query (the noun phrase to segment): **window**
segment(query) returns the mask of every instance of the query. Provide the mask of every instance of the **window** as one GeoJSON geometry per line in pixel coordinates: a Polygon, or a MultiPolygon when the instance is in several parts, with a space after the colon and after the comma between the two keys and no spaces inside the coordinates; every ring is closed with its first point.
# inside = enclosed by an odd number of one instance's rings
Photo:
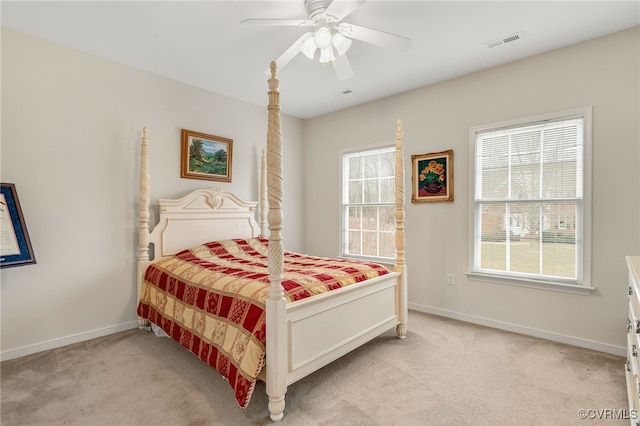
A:
{"type": "Polygon", "coordinates": [[[590,208],[591,108],[584,108],[543,116],[473,128],[471,132],[472,199],[471,226],[471,271],[468,275],[470,279],[475,279],[585,294],[594,289],[590,285],[590,208]]]}
{"type": "Polygon", "coordinates": [[[347,256],[391,259],[395,257],[395,146],[342,153],[342,253],[347,256]]]}

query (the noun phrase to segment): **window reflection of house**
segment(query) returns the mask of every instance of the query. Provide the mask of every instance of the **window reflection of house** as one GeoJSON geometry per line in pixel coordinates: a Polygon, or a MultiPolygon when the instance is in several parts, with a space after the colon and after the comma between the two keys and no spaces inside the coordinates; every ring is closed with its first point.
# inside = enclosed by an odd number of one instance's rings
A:
{"type": "Polygon", "coordinates": [[[475,130],[474,197],[474,223],[473,234],[474,248],[473,273],[491,273],[517,280],[524,278],[554,282],[558,279],[579,283],[585,276],[584,266],[588,264],[588,251],[583,250],[588,222],[583,223],[585,206],[583,125],[589,109],[563,113],[549,114],[545,118],[517,120],[511,123],[484,126],[475,130]]]}
{"type": "MultiPolygon", "coordinates": [[[[482,225],[482,241],[504,241],[508,235],[510,240],[537,239],[552,241],[558,238],[563,242],[575,242],[576,205],[570,194],[576,194],[578,182],[576,180],[579,170],[575,144],[556,145],[539,143],[542,136],[538,130],[530,130],[519,135],[510,135],[511,152],[492,151],[492,148],[501,144],[484,143],[483,164],[481,185],[483,198],[496,200],[496,203],[483,203],[481,219],[482,225]]],[[[503,135],[497,135],[495,140],[500,143],[503,135]]]]}

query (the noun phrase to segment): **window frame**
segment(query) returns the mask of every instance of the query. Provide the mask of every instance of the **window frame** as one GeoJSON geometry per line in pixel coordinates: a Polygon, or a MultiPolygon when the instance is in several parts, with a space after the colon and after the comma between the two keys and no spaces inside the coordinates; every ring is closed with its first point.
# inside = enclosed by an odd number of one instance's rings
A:
{"type": "Polygon", "coordinates": [[[469,240],[468,271],[466,275],[470,280],[517,286],[584,295],[590,295],[593,290],[591,279],[592,231],[591,209],[592,195],[592,106],[584,107],[515,119],[506,121],[470,127],[469,134],[469,162],[470,166],[469,183],[469,240]],[[580,232],[582,243],[577,253],[576,258],[578,272],[576,280],[553,280],[541,278],[522,277],[509,272],[499,273],[488,273],[477,269],[479,260],[476,256],[476,244],[480,239],[480,233],[476,228],[477,223],[475,214],[476,206],[476,136],[487,132],[524,127],[551,121],[557,121],[579,117],[583,119],[582,171],[583,175],[582,200],[582,209],[577,213],[581,216],[582,222],[580,232]]]}
{"type": "MultiPolygon", "coordinates": [[[[348,155],[357,154],[362,154],[373,151],[387,151],[395,153],[396,147],[394,143],[390,142],[383,142],[381,143],[344,149],[340,150],[339,154],[340,168],[339,167],[340,203],[339,209],[340,221],[339,252],[341,257],[357,259],[367,261],[372,261],[383,264],[393,264],[395,261],[395,245],[394,248],[394,257],[360,255],[347,253],[348,241],[347,242],[348,224],[348,206],[358,205],[361,206],[387,206],[392,207],[394,214],[393,216],[395,221],[395,197],[387,203],[349,203],[345,196],[348,196],[348,186],[349,181],[345,174],[345,162],[348,155]]],[[[395,179],[395,157],[392,163],[393,171],[392,178],[395,179]]],[[[395,224],[392,232],[395,236],[395,224]]]]}

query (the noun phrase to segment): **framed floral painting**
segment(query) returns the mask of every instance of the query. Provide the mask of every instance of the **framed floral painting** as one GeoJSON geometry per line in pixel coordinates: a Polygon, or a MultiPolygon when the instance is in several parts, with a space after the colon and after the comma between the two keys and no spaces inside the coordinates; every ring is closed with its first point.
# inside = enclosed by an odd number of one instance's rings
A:
{"type": "Polygon", "coordinates": [[[443,201],[453,201],[453,157],[454,155],[453,150],[439,152],[419,155],[412,155],[412,203],[443,201]]]}
{"type": "Polygon", "coordinates": [[[181,136],[182,145],[181,148],[181,177],[184,178],[231,182],[232,148],[233,140],[231,139],[198,132],[182,129],[181,136]]]}

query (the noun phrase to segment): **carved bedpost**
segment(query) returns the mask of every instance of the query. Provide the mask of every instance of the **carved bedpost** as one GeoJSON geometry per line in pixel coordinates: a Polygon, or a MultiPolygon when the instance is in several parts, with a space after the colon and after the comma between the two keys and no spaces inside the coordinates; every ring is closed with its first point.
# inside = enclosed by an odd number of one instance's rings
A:
{"type": "Polygon", "coordinates": [[[262,237],[266,238],[268,234],[267,229],[267,217],[268,205],[267,176],[267,172],[266,151],[267,150],[263,149],[261,158],[260,175],[259,196],[260,204],[259,223],[262,237]]]}
{"type": "Polygon", "coordinates": [[[395,201],[396,207],[396,262],[393,270],[402,274],[398,290],[398,311],[400,315],[400,321],[396,328],[398,338],[403,339],[406,337],[406,330],[408,317],[407,280],[407,269],[405,257],[405,228],[404,230],[405,216],[404,204],[405,196],[404,159],[402,120],[397,120],[396,141],[395,192],[396,199],[395,201]]]}
{"type": "Polygon", "coordinates": [[[266,368],[266,388],[269,399],[269,405],[270,417],[272,421],[280,421],[283,417],[285,405],[284,396],[286,392],[287,358],[286,302],[281,284],[283,278],[284,262],[284,252],[282,240],[283,216],[281,207],[283,190],[282,149],[279,97],[279,83],[276,76],[276,65],[275,61],[270,64],[271,76],[269,80],[268,128],[267,133],[267,179],[269,210],[267,215],[269,226],[268,266],[270,282],[269,295],[266,305],[266,368]]]}
{"type": "MultiPolygon", "coordinates": [[[[138,243],[139,247],[138,264],[137,295],[136,303],[140,299],[143,279],[146,267],[149,262],[149,223],[150,215],[149,211],[150,201],[150,177],[149,160],[148,137],[148,130],[144,126],[141,141],[140,173],[139,180],[139,238],[138,243]]],[[[139,328],[147,328],[149,324],[148,321],[139,317],[138,322],[139,328]]]]}

